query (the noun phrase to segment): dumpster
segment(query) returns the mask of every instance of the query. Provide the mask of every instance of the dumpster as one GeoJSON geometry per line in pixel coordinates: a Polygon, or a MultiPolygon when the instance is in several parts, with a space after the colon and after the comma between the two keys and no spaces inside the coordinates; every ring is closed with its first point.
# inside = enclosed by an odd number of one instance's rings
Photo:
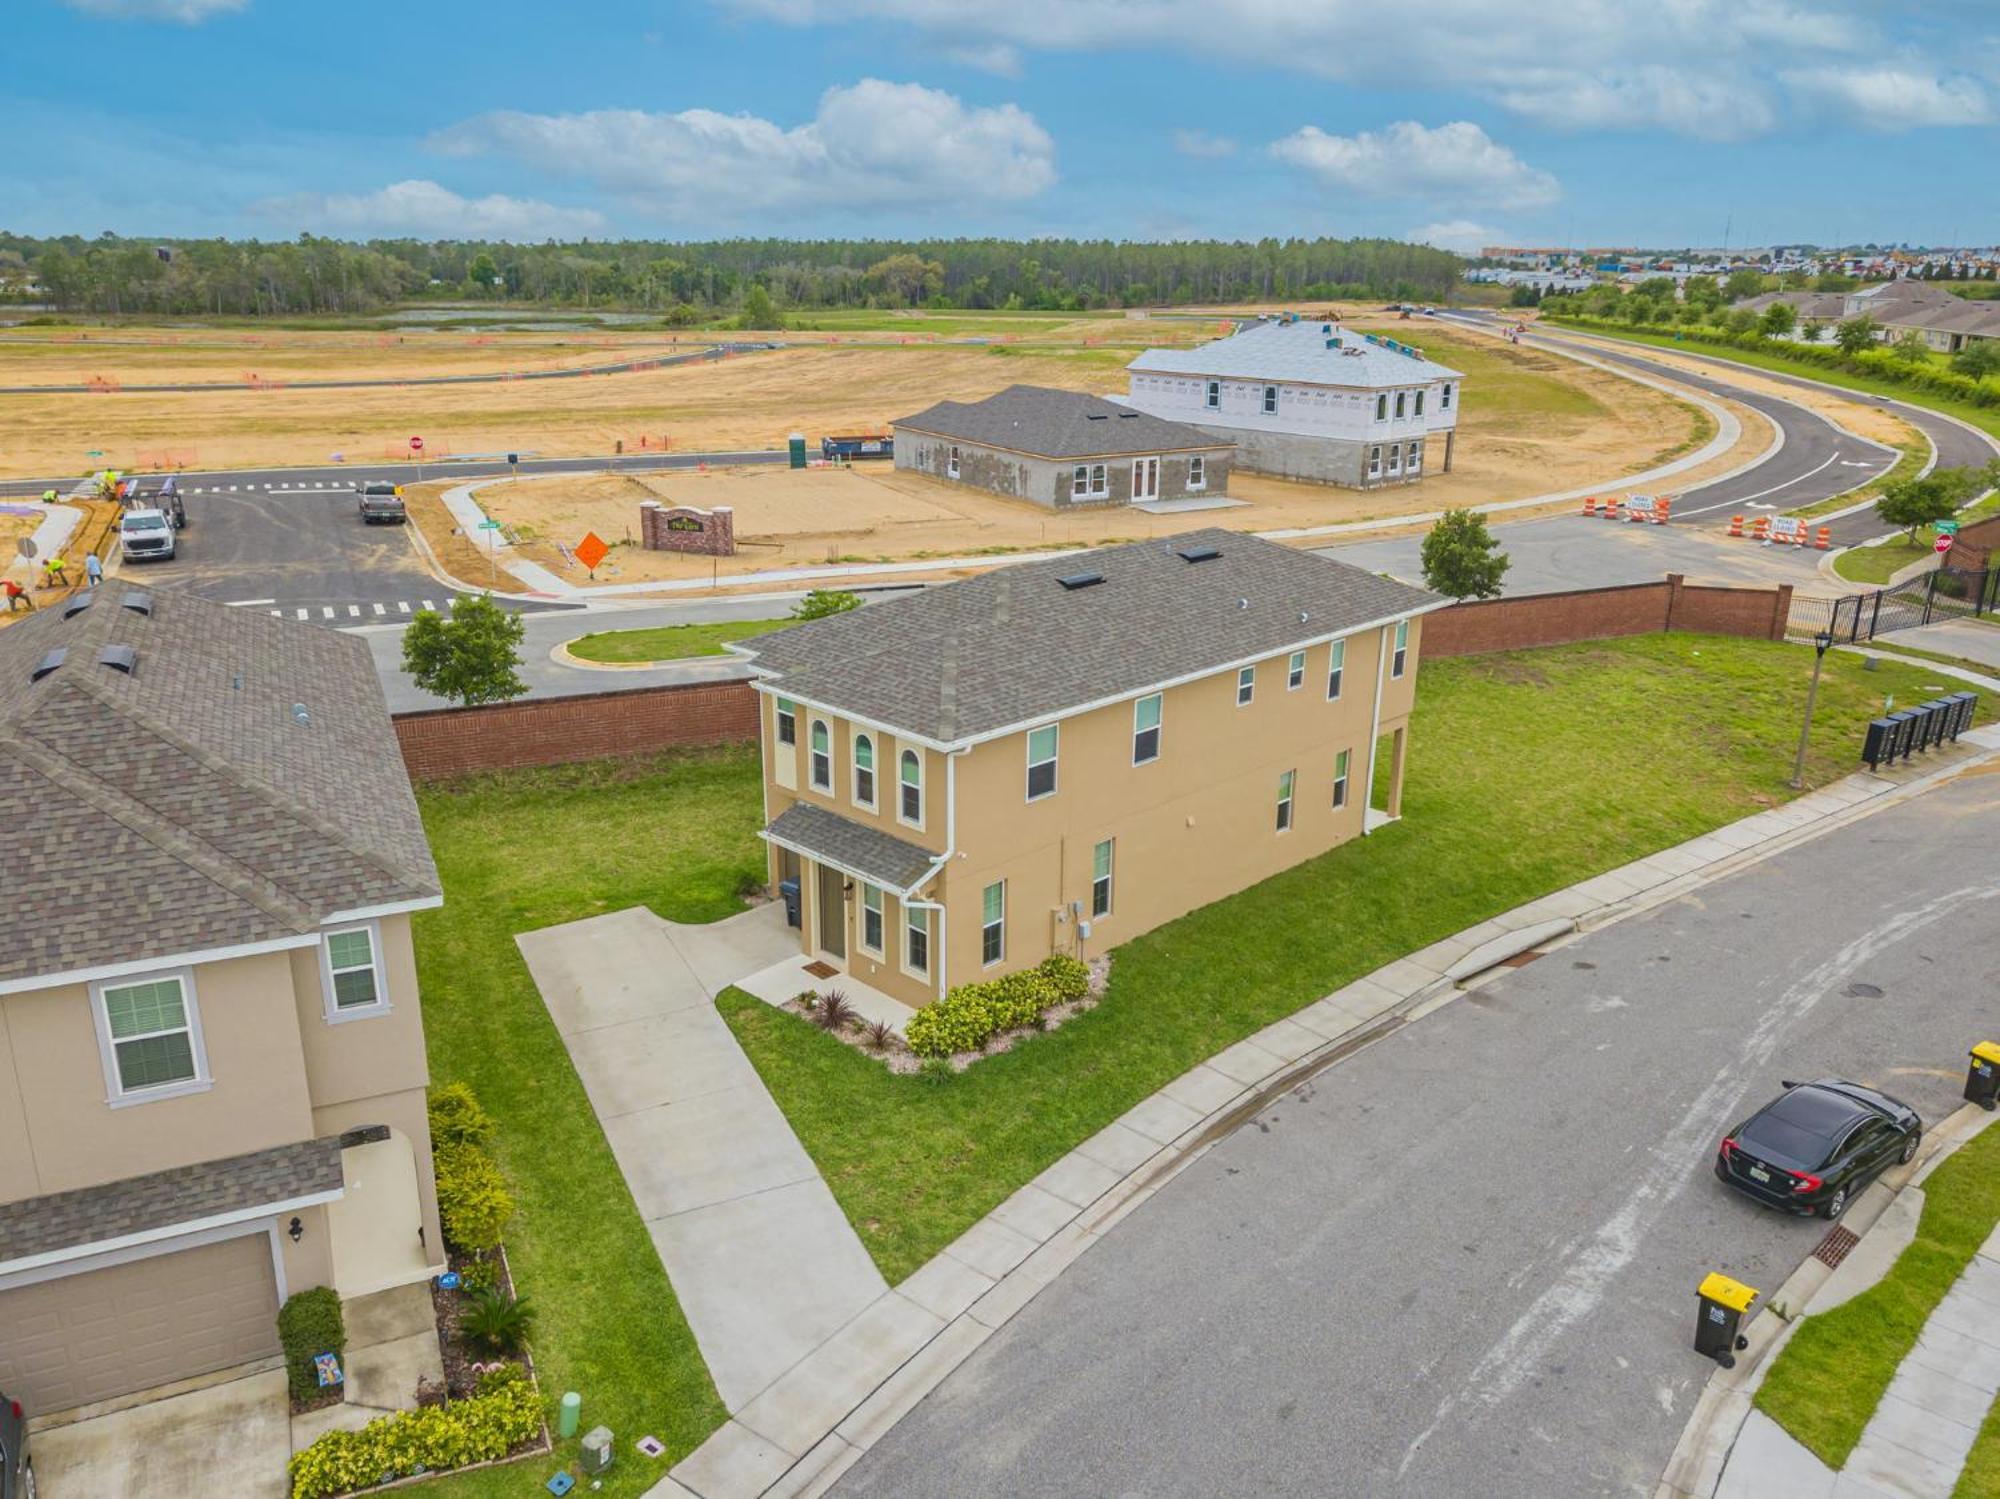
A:
{"type": "Polygon", "coordinates": [[[1719,1273],[1710,1273],[1698,1287],[1698,1319],[1695,1341],[1696,1352],[1714,1359],[1722,1368],[1732,1368],[1735,1362],[1734,1354],[1748,1346],[1747,1338],[1740,1335],[1739,1329],[1743,1316],[1759,1293],[1754,1289],[1719,1273]]]}
{"type": "Polygon", "coordinates": [[[2000,1098],[2000,1043],[1982,1042],[1972,1048],[1963,1098],[1989,1111],[1994,1111],[2000,1098]]]}
{"type": "Polygon", "coordinates": [[[801,908],[800,881],[796,878],[788,878],[779,881],[779,890],[785,905],[787,925],[796,928],[801,926],[801,908]]]}

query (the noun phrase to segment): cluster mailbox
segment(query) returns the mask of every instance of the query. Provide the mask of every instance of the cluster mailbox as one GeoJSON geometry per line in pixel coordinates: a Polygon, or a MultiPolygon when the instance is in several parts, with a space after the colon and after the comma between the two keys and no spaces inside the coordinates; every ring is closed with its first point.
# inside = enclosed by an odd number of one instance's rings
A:
{"type": "Polygon", "coordinates": [[[1977,702],[1977,693],[1960,692],[1873,720],[1868,726],[1862,757],[1873,771],[1884,761],[1891,763],[1956,738],[1971,725],[1977,702]]]}

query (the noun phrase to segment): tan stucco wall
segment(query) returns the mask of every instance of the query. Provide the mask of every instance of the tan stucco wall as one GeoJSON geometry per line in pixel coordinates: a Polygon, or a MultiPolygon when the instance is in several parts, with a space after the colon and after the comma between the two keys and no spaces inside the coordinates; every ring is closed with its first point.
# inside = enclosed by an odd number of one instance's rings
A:
{"type": "Polygon", "coordinates": [[[332,1247],[325,1206],[313,1205],[293,1214],[281,1214],[276,1219],[280,1257],[284,1269],[287,1295],[317,1286],[333,1284],[332,1247]],[[300,1217],[302,1234],[297,1245],[291,1241],[287,1229],[291,1216],[300,1217]]]}
{"type": "MultiPolygon", "coordinates": [[[[7,1200],[82,1187],[186,1164],[245,1153],[310,1136],[312,1130],[304,1059],[291,996],[290,954],[278,952],[201,965],[194,970],[194,987],[212,1085],[206,1091],[110,1108],[88,986],[75,984],[5,996],[0,1005],[15,1064],[0,1080],[0,1098],[17,1089],[26,1152],[34,1168],[31,1184],[10,1171],[7,1200]]],[[[11,1110],[0,1100],[0,1119],[11,1110]]]]}
{"type": "Polygon", "coordinates": [[[421,1088],[334,1103],[314,1109],[312,1125],[314,1135],[325,1136],[368,1125],[387,1125],[409,1138],[415,1159],[426,1249],[433,1263],[442,1263],[443,1254],[428,1124],[425,1089],[421,1088]]]}
{"type": "Polygon", "coordinates": [[[767,802],[772,818],[794,801],[807,801],[935,852],[944,846],[946,777],[944,755],[881,730],[854,726],[838,715],[799,705],[797,745],[779,745],[775,735],[776,699],[763,693],[762,714],[767,802]],[[923,765],[922,821],[918,826],[902,821],[898,813],[898,766],[904,749],[916,751],[923,765]],[[874,810],[853,800],[853,739],[860,732],[875,741],[877,797],[874,810]],[[809,761],[812,723],[817,719],[827,722],[832,746],[833,771],[831,792],[822,792],[811,786],[809,761]],[[789,762],[794,773],[788,781],[780,770],[781,762],[789,762]]]}
{"type": "Polygon", "coordinates": [[[302,1040],[312,1107],[317,1107],[427,1086],[428,1071],[409,915],[383,917],[377,922],[390,1012],[331,1022],[326,1018],[321,948],[297,949],[289,955],[298,1032],[302,1040]]]}

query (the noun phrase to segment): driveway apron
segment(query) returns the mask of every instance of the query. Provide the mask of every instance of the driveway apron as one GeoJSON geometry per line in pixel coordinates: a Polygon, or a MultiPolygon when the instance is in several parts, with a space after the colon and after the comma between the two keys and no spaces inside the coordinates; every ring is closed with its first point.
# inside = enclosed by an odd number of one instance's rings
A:
{"type": "Polygon", "coordinates": [[[635,908],[518,936],[519,946],[583,1083],[728,1410],[740,1409],[887,1291],[886,1283],[713,1004],[717,988],[792,951],[779,911],[764,907],[710,927],[681,926],[635,908]]]}

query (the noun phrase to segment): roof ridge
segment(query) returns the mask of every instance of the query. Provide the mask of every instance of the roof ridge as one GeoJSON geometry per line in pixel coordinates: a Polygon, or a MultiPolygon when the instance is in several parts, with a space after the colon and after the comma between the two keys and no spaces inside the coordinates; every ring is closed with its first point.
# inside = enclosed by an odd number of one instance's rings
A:
{"type": "Polygon", "coordinates": [[[239,771],[235,765],[184,738],[135,703],[116,699],[86,678],[72,678],[66,685],[82,691],[115,713],[137,723],[203,767],[314,832],[334,842],[347,853],[399,882],[429,891],[438,889],[429,879],[399,868],[373,851],[356,845],[344,830],[239,771]]]}
{"type": "Polygon", "coordinates": [[[287,891],[181,825],[161,816],[128,794],[77,767],[74,763],[8,729],[0,731],[0,744],[35,773],[82,800],[139,837],[275,919],[303,932],[318,928],[318,916],[287,891]]]}

